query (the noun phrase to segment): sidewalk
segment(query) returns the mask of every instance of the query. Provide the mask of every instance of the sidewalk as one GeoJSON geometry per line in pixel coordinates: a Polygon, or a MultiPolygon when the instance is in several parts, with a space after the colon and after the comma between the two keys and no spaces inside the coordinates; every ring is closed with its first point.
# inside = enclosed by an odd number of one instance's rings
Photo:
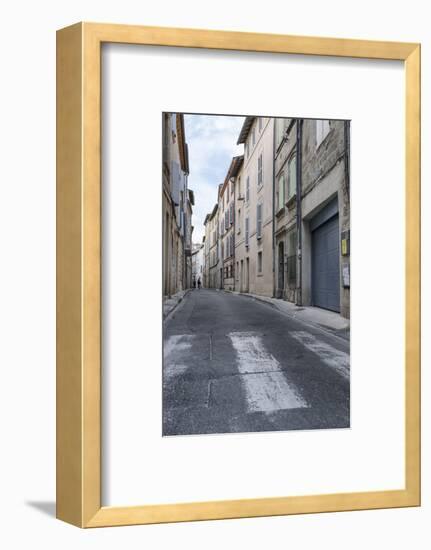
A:
{"type": "Polygon", "coordinates": [[[280,299],[258,295],[233,291],[232,293],[266,303],[270,305],[282,313],[307,324],[313,325],[330,331],[346,339],[350,339],[350,321],[344,318],[338,313],[312,306],[298,306],[290,302],[280,299]]]}
{"type": "Polygon", "coordinates": [[[184,298],[186,294],[190,291],[190,289],[186,289],[175,294],[170,297],[165,296],[163,299],[163,320],[165,320],[175,309],[178,305],[184,298]]]}

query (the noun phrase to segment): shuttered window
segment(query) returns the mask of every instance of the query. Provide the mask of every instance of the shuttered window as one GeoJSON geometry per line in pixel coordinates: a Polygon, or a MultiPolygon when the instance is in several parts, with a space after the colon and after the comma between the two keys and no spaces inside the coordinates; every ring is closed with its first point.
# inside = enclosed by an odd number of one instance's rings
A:
{"type": "Polygon", "coordinates": [[[249,202],[250,194],[250,180],[249,176],[247,176],[246,183],[246,202],[249,202]]]}
{"type": "Polygon", "coordinates": [[[257,207],[256,226],[256,236],[259,240],[262,236],[262,204],[258,204],[257,207]]]}
{"type": "Polygon", "coordinates": [[[258,186],[262,185],[263,183],[263,156],[261,152],[258,157],[258,181],[257,179],[258,186]]]}
{"type": "Polygon", "coordinates": [[[230,225],[233,225],[234,223],[234,203],[232,202],[230,206],[230,225]]]}
{"type": "Polygon", "coordinates": [[[245,246],[248,247],[249,245],[249,217],[245,218],[245,246]]]}
{"type": "Polygon", "coordinates": [[[171,163],[171,193],[174,204],[178,206],[180,202],[180,183],[181,178],[180,174],[179,165],[176,161],[172,160],[171,163]]]}

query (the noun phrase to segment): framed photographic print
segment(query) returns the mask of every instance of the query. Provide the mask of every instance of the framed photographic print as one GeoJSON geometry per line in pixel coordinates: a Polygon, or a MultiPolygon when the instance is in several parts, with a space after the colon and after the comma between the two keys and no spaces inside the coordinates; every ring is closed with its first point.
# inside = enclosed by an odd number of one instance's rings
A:
{"type": "Polygon", "coordinates": [[[57,32],[57,517],[80,527],[93,527],[414,506],[420,505],[420,48],[417,44],[87,23],[79,23],[57,32]]]}

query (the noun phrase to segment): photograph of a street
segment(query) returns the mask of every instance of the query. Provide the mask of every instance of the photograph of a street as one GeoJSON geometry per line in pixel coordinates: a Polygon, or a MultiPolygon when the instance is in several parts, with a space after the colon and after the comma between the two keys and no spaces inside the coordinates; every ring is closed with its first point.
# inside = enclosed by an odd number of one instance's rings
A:
{"type": "Polygon", "coordinates": [[[163,113],[163,373],[163,436],[175,436],[350,428],[350,122],[343,120],[331,120],[163,113]]]}
{"type": "Polygon", "coordinates": [[[272,431],[292,429],[343,428],[349,427],[349,343],[343,331],[332,333],[296,320],[293,314],[283,313],[272,305],[251,297],[208,289],[189,291],[174,314],[166,323],[164,366],[164,421],[163,431],[164,435],[272,431]]]}

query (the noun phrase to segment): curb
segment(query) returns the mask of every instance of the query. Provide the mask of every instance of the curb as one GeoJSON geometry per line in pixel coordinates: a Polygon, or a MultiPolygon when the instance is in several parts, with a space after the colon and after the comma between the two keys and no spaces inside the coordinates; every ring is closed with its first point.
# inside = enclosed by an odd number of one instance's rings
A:
{"type": "Polygon", "coordinates": [[[239,296],[243,296],[250,299],[253,299],[261,303],[269,306],[277,310],[281,314],[305,325],[321,330],[339,338],[345,341],[350,341],[350,337],[346,337],[342,335],[350,331],[350,326],[346,329],[335,329],[332,327],[315,322],[315,323],[305,320],[290,313],[279,307],[278,304],[266,300],[260,297],[244,293],[234,293],[239,296]]]}
{"type": "Polygon", "coordinates": [[[178,300],[171,310],[165,314],[163,312],[163,322],[167,320],[168,320],[173,313],[177,308],[180,303],[181,303],[191,290],[192,289],[186,289],[184,292],[184,293],[178,300]]]}

